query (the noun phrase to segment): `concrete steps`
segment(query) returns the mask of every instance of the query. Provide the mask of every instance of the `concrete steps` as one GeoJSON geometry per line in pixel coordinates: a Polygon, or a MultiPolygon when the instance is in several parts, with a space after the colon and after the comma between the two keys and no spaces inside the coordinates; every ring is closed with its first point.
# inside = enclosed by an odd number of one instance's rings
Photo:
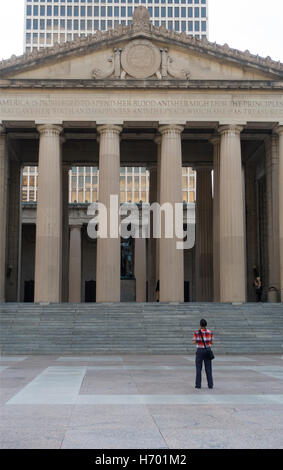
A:
{"type": "Polygon", "coordinates": [[[92,354],[101,353],[106,354],[139,353],[162,354],[192,354],[195,350],[192,340],[194,330],[198,329],[200,319],[205,317],[215,336],[214,354],[283,353],[283,304],[239,304],[241,305],[196,303],[182,304],[149,303],[143,304],[131,303],[109,304],[32,304],[8,303],[0,305],[0,345],[2,354],[92,354]]]}

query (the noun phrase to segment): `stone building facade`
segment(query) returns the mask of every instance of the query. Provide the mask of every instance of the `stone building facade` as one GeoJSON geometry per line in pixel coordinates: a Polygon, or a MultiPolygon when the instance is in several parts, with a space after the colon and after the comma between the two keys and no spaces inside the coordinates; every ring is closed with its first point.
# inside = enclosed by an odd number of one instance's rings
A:
{"type": "Polygon", "coordinates": [[[283,299],[283,65],[263,58],[174,32],[151,24],[147,10],[140,6],[134,12],[132,24],[83,38],[45,50],[34,52],[0,63],[0,118],[1,126],[0,149],[0,301],[21,301],[23,287],[21,277],[24,260],[34,258],[34,280],[34,301],[41,302],[82,301],[82,265],[95,267],[95,299],[99,302],[119,302],[126,279],[121,279],[121,245],[119,237],[98,238],[85,250],[85,223],[74,209],[68,225],[68,169],[74,165],[98,166],[100,175],[99,201],[110,209],[110,196],[119,194],[120,166],[142,166],[151,169],[151,202],[182,204],[182,167],[191,166],[197,171],[196,222],[196,243],[194,249],[182,250],[177,248],[179,239],[175,234],[169,239],[161,229],[161,238],[135,238],[136,261],[147,258],[147,264],[135,262],[135,297],[137,301],[151,300],[158,280],[160,302],[184,302],[185,282],[189,277],[194,284],[189,300],[227,302],[254,301],[253,281],[256,271],[261,275],[265,291],[274,301],[283,299]],[[39,194],[36,217],[36,228],[30,224],[30,233],[19,231],[23,215],[20,202],[20,168],[25,165],[39,165],[39,194]],[[30,252],[23,248],[30,236],[30,252]]]}

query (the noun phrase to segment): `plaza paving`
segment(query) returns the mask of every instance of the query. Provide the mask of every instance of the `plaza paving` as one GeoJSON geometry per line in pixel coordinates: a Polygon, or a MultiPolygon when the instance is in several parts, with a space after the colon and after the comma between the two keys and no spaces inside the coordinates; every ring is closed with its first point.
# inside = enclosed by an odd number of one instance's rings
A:
{"type": "Polygon", "coordinates": [[[199,448],[232,449],[259,449],[283,449],[283,355],[219,356],[213,361],[214,389],[208,390],[204,370],[202,389],[197,391],[194,387],[195,373],[194,356],[134,356],[55,356],[0,356],[0,377],[1,381],[0,410],[1,430],[0,441],[2,449],[26,448],[65,449],[129,449],[134,448],[153,449],[199,448]]]}

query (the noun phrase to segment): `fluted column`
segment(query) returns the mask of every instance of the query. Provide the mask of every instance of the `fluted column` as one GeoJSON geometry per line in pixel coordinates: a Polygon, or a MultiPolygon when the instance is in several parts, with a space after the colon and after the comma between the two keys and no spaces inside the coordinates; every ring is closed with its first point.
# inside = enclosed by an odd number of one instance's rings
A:
{"type": "MultiPolygon", "coordinates": [[[[68,302],[69,294],[69,165],[62,165],[62,302],[68,302]]],[[[61,145],[63,145],[63,142],[61,138],[61,145]]]]}
{"type": "Polygon", "coordinates": [[[120,201],[120,134],[122,130],[121,126],[111,125],[102,125],[97,128],[100,135],[99,164],[99,202],[104,204],[107,210],[107,218],[108,238],[98,238],[97,243],[97,294],[96,296],[97,302],[120,302],[120,236],[110,238],[109,234],[110,222],[109,213],[110,215],[110,196],[114,195],[118,197],[118,201],[120,201]]]}
{"type": "Polygon", "coordinates": [[[213,302],[213,233],[212,228],[213,224],[212,213],[212,191],[211,168],[199,168],[197,170],[196,193],[196,300],[202,302],[213,302]]]}
{"type": "Polygon", "coordinates": [[[240,134],[243,127],[234,125],[229,125],[225,126],[221,126],[219,130],[221,136],[220,151],[220,302],[245,302],[246,298],[245,243],[243,200],[243,183],[241,153],[241,145],[240,134]]]}
{"type": "Polygon", "coordinates": [[[283,302],[283,125],[279,125],[277,129],[277,133],[279,134],[279,241],[280,263],[280,286],[281,302],[283,302]]]}
{"type": "MultiPolygon", "coordinates": [[[[150,230],[148,242],[148,298],[149,302],[154,302],[156,299],[156,286],[157,278],[156,280],[157,271],[156,267],[157,257],[157,245],[158,239],[153,237],[153,214],[151,210],[150,215],[150,230]]],[[[149,196],[149,200],[150,204],[157,203],[157,169],[158,168],[154,167],[150,169],[150,177],[149,196]]]]}
{"type": "Polygon", "coordinates": [[[62,264],[62,184],[61,161],[61,151],[60,134],[63,127],[47,124],[49,125],[39,125],[38,130],[40,134],[39,155],[39,179],[36,230],[35,280],[35,302],[61,302],[62,264]]]}
{"type": "Polygon", "coordinates": [[[274,287],[280,292],[280,259],[278,255],[279,251],[279,185],[279,138],[278,134],[274,133],[265,140],[266,153],[266,188],[267,210],[267,216],[268,222],[267,226],[268,236],[268,284],[267,288],[274,287]]]}
{"type": "Polygon", "coordinates": [[[214,302],[220,302],[220,265],[219,248],[220,226],[219,214],[220,206],[220,137],[217,136],[210,141],[213,145],[213,211],[213,282],[214,302]]]}
{"type": "MultiPolygon", "coordinates": [[[[161,160],[160,183],[160,204],[170,203],[173,209],[173,213],[175,217],[175,203],[182,203],[182,160],[181,135],[183,127],[175,125],[164,125],[159,128],[161,135],[161,160]]],[[[173,238],[165,237],[163,223],[161,226],[160,251],[160,258],[159,262],[160,270],[160,302],[184,302],[184,261],[183,250],[177,249],[177,238],[175,232],[175,222],[173,228],[173,238]]]]}
{"type": "Polygon", "coordinates": [[[135,238],[135,267],[136,289],[136,302],[146,302],[146,240],[145,236],[140,238],[135,238]]]}
{"type": "Polygon", "coordinates": [[[6,267],[6,245],[7,215],[7,198],[8,176],[8,156],[6,140],[6,134],[4,126],[0,125],[0,302],[5,302],[5,289],[6,267]]]}
{"type": "Polygon", "coordinates": [[[70,249],[69,254],[69,302],[74,303],[81,303],[81,225],[70,226],[70,238],[69,245],[70,249]]]}

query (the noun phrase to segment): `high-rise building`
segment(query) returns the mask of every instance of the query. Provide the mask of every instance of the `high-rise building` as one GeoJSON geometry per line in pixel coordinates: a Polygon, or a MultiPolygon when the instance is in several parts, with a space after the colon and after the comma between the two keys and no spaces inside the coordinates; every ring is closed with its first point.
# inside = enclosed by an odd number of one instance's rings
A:
{"type": "Polygon", "coordinates": [[[105,30],[115,28],[118,24],[127,25],[131,22],[133,10],[139,5],[143,5],[149,10],[152,22],[156,27],[163,26],[169,30],[173,30],[193,35],[199,38],[208,38],[208,0],[25,0],[25,18],[24,47],[25,51],[53,46],[53,44],[72,40],[80,36],[85,36],[93,33],[97,30],[105,30]]]}
{"type": "MultiPolygon", "coordinates": [[[[208,0],[25,0],[24,39],[24,51],[29,52],[36,49],[51,47],[55,44],[73,40],[80,36],[92,34],[97,30],[104,30],[117,27],[118,24],[127,25],[131,22],[133,10],[139,5],[143,5],[149,10],[152,22],[156,27],[160,26],[193,35],[199,38],[207,38],[208,32],[208,0]]],[[[97,168],[73,167],[69,174],[69,202],[84,203],[97,201],[98,196],[98,187],[99,173],[97,168]]],[[[122,202],[149,202],[149,172],[144,168],[130,168],[121,168],[120,182],[121,186],[120,198],[122,202]]],[[[36,167],[25,167],[23,171],[23,202],[37,202],[37,181],[38,173],[36,167]]],[[[183,168],[183,202],[195,202],[195,172],[190,168],[183,168]]]]}

